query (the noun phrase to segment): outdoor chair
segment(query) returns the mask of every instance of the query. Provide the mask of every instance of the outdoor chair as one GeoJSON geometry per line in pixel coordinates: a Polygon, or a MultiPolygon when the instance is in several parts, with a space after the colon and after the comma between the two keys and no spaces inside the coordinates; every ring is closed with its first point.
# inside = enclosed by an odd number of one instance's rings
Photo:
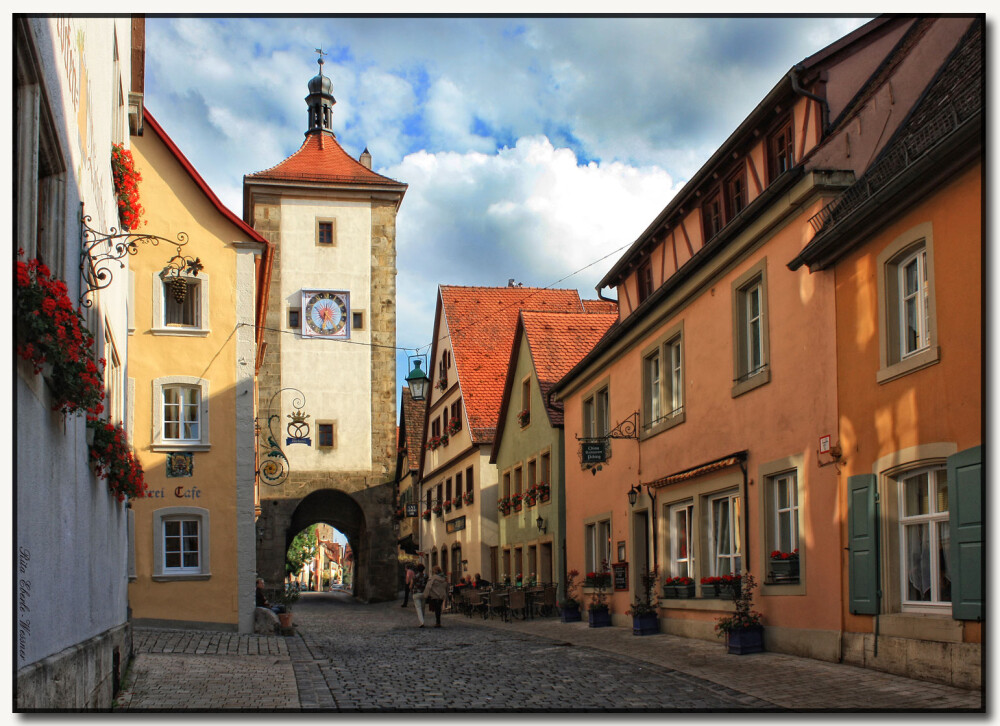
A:
{"type": "Polygon", "coordinates": [[[506,592],[501,590],[495,590],[490,593],[487,613],[489,617],[498,616],[506,622],[508,609],[506,599],[506,592]]]}
{"type": "Polygon", "coordinates": [[[526,606],[527,600],[525,591],[521,589],[515,589],[510,591],[509,602],[509,610],[512,617],[520,617],[520,619],[526,619],[527,615],[527,608],[526,606]]]}

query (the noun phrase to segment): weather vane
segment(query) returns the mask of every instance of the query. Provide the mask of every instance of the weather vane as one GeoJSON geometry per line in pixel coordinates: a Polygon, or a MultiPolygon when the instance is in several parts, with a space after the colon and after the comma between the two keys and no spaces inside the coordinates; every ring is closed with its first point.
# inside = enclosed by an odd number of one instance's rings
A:
{"type": "Polygon", "coordinates": [[[328,55],[328,53],[324,52],[321,47],[313,50],[319,54],[318,63],[321,67],[324,63],[323,56],[328,55]]]}

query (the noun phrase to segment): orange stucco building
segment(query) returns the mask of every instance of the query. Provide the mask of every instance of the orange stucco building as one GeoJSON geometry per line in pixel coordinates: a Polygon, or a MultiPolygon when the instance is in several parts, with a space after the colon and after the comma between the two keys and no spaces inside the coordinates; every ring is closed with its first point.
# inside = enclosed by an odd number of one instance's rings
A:
{"type": "MultiPolygon", "coordinates": [[[[878,168],[883,176],[896,172],[877,165],[907,131],[940,70],[963,44],[975,18],[878,18],[793,67],[637,239],[598,285],[616,288],[621,319],[585,359],[559,382],[554,395],[565,404],[567,565],[587,574],[606,563],[617,571],[610,604],[615,625],[632,625],[626,611],[637,598],[641,573],[655,565],[660,578],[686,576],[697,582],[734,573],[752,573],[760,585],[754,606],[764,614],[766,648],[839,662],[858,646],[844,635],[870,631],[872,619],[849,615],[847,481],[856,466],[868,473],[875,458],[900,449],[904,440],[954,441],[954,453],[979,443],[980,411],[968,399],[981,393],[981,376],[940,366],[920,396],[879,369],[874,271],[879,253],[895,237],[935,216],[932,209],[901,215],[864,247],[871,260],[858,251],[836,263],[836,274],[813,271],[800,260],[826,217],[878,168]],[[606,460],[587,464],[575,439],[604,443],[606,460]],[[862,341],[874,367],[849,355],[862,341]],[[968,418],[964,426],[949,427],[954,417],[968,418]],[[640,490],[633,505],[627,493],[640,490]]],[[[957,283],[963,271],[978,270],[980,209],[974,168],[957,177],[933,204],[944,217],[975,227],[976,235],[964,230],[963,250],[942,265],[952,246],[935,258],[935,268],[957,283]]],[[[659,605],[661,631],[714,639],[714,621],[734,606],[705,587],[691,597],[662,598],[659,605]]],[[[937,321],[966,316],[948,335],[979,337],[979,300],[974,296],[939,309],[937,321]]],[[[979,345],[967,347],[966,369],[978,367],[979,345]]],[[[962,639],[975,639],[975,628],[964,626],[962,639]]],[[[884,668],[862,657],[852,661],[884,668]]],[[[926,357],[926,344],[911,354],[926,357]]]]}

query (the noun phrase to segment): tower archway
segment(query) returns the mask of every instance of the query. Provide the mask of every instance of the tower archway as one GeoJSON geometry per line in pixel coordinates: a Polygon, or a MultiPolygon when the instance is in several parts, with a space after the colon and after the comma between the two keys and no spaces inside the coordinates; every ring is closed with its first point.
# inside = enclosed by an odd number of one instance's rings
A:
{"type": "Polygon", "coordinates": [[[351,493],[334,488],[318,489],[302,497],[263,500],[257,526],[258,535],[257,562],[258,575],[272,588],[285,580],[285,553],[295,535],[312,524],[327,523],[347,536],[354,563],[354,595],[360,599],[371,602],[390,600],[397,596],[398,562],[391,511],[384,500],[392,494],[391,485],[382,485],[351,493]]]}

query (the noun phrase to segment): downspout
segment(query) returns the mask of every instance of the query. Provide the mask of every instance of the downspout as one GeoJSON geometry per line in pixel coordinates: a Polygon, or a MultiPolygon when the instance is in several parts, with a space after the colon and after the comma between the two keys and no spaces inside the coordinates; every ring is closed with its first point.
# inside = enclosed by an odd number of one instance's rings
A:
{"type": "Polygon", "coordinates": [[[750,559],[748,526],[750,521],[749,512],[748,473],[746,459],[741,457],[740,466],[743,476],[743,509],[745,525],[741,527],[743,538],[743,560],[745,569],[750,573],[750,559]]]}
{"type": "Polygon", "coordinates": [[[599,300],[603,301],[615,303],[617,305],[619,300],[615,299],[609,298],[603,295],[602,288],[596,288],[599,300]]]}
{"type": "Polygon", "coordinates": [[[876,608],[874,630],[873,657],[877,658],[878,652],[879,624],[879,616],[881,608],[882,590],[881,582],[880,541],[881,522],[880,515],[880,500],[877,486],[874,493],[875,519],[875,541],[876,581],[876,608]]]}
{"type": "Polygon", "coordinates": [[[788,76],[791,82],[792,90],[798,95],[812,99],[816,101],[821,105],[822,119],[822,135],[825,137],[829,129],[829,118],[830,112],[829,105],[826,99],[822,97],[807,91],[799,85],[798,74],[804,69],[801,64],[797,64],[789,71],[788,76]]]}

